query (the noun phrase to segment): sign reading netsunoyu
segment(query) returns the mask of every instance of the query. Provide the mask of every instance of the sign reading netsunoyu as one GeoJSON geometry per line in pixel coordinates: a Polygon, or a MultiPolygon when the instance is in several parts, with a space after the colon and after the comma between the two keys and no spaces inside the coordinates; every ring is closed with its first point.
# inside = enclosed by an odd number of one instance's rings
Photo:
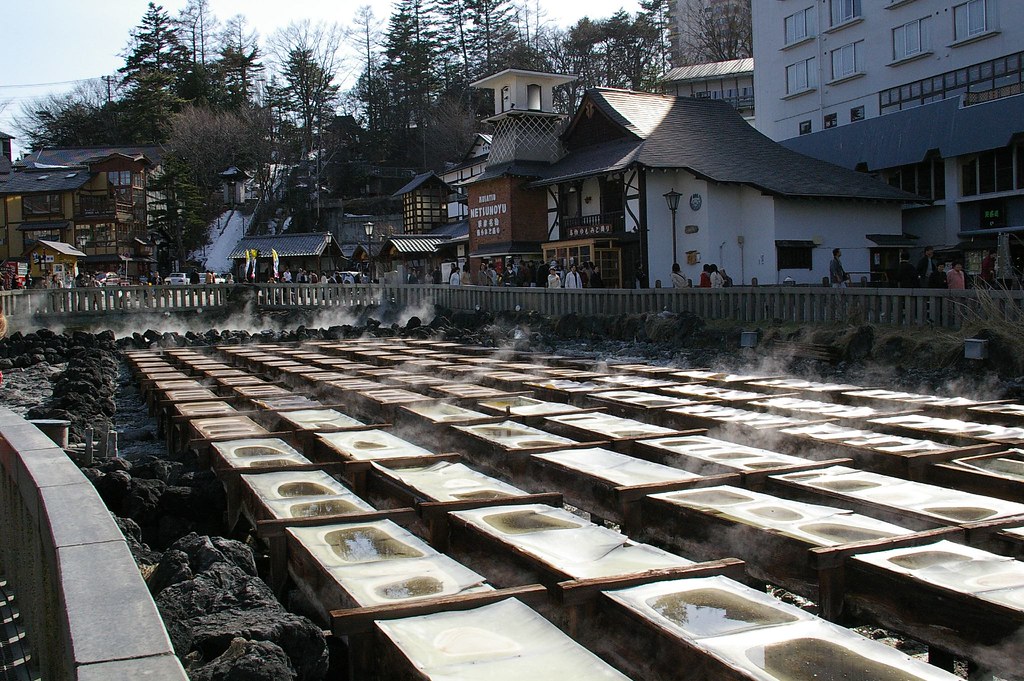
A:
{"type": "Polygon", "coordinates": [[[470,208],[470,218],[472,227],[477,237],[498,235],[505,226],[503,222],[504,218],[508,213],[508,204],[504,202],[497,202],[497,194],[491,193],[478,196],[476,204],[470,208]]]}

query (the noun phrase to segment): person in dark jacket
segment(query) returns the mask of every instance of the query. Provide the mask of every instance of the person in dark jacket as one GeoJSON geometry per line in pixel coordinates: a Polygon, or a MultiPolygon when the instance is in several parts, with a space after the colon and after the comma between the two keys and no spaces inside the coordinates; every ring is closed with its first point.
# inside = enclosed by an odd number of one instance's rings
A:
{"type": "Polygon", "coordinates": [[[909,257],[905,252],[900,254],[900,259],[896,273],[897,285],[901,288],[915,288],[920,287],[920,279],[917,268],[912,265],[909,260],[909,257]]]}
{"type": "Polygon", "coordinates": [[[944,263],[936,263],[934,269],[928,279],[927,284],[929,288],[936,288],[943,289],[947,288],[947,278],[944,263]]]}
{"type": "Polygon", "coordinates": [[[934,257],[934,248],[931,246],[926,246],[922,256],[918,262],[917,267],[917,273],[920,281],[923,283],[929,282],[936,268],[936,263],[934,257]]]}

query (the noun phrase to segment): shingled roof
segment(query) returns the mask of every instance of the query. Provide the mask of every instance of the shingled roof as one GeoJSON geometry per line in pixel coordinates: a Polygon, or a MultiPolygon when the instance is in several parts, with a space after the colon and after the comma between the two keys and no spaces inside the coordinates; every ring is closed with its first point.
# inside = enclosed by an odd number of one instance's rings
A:
{"type": "Polygon", "coordinates": [[[252,236],[243,237],[234,247],[228,256],[229,259],[245,259],[246,251],[254,249],[259,252],[260,257],[270,257],[272,250],[276,250],[280,257],[295,257],[322,256],[333,250],[337,256],[342,253],[330,233],[297,233],[295,234],[252,236]]]}
{"type": "Polygon", "coordinates": [[[92,176],[88,169],[83,167],[64,168],[43,170],[39,169],[25,170],[21,172],[15,172],[7,176],[7,181],[0,184],[0,195],[16,195],[36,193],[50,193],[72,191],[85,185],[92,176]]]}
{"type": "Polygon", "coordinates": [[[155,165],[159,165],[162,161],[163,151],[161,147],[156,145],[126,145],[124,146],[102,146],[51,148],[38,150],[24,156],[17,164],[30,168],[35,167],[78,166],[94,162],[115,154],[121,154],[127,156],[134,156],[143,155],[155,165]]]}
{"type": "Polygon", "coordinates": [[[830,198],[920,202],[921,198],[892,187],[870,176],[797,153],[759,133],[724,101],[689,98],[600,88],[588,91],[565,137],[566,145],[571,149],[574,134],[582,134],[588,124],[586,119],[596,110],[621,130],[623,135],[619,140],[577,148],[562,159],[540,171],[534,186],[552,184],[569,179],[613,172],[634,164],[650,168],[682,169],[711,182],[746,185],[772,195],[794,198],[830,198]]]}

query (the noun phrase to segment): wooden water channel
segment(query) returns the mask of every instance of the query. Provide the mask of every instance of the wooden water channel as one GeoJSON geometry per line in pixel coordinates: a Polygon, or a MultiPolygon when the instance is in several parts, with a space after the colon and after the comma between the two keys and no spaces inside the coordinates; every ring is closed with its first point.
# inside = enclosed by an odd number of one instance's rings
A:
{"type": "Polygon", "coordinates": [[[84,315],[180,312],[226,308],[235,290],[248,289],[258,311],[321,308],[346,308],[386,303],[401,308],[417,309],[431,304],[462,311],[532,311],[555,316],[573,313],[582,315],[688,311],[705,318],[754,323],[773,320],[796,323],[863,322],[892,325],[958,328],[968,320],[1001,320],[1018,325],[1024,318],[1024,291],[851,288],[841,289],[787,286],[734,287],[719,289],[553,289],[432,285],[234,284],[187,286],[125,286],[0,292],[0,304],[8,316],[45,318],[84,315]]]}
{"type": "Polygon", "coordinates": [[[1024,451],[1024,406],[827,383],[781,385],[778,378],[622,364],[598,373],[573,358],[493,351],[430,340],[362,340],[130,351],[127,358],[171,448],[190,450],[217,472],[228,494],[228,522],[247,524],[269,553],[269,581],[276,589],[297,588],[316,606],[322,624],[348,646],[351,678],[383,680],[515,674],[516,678],[700,679],[821,678],[842,671],[848,679],[947,679],[954,657],[1008,679],[1021,680],[1019,628],[1024,622],[1024,451]],[[843,627],[866,623],[885,627],[928,644],[931,666],[843,627]],[[770,582],[818,602],[818,617],[763,594],[770,582]]]}

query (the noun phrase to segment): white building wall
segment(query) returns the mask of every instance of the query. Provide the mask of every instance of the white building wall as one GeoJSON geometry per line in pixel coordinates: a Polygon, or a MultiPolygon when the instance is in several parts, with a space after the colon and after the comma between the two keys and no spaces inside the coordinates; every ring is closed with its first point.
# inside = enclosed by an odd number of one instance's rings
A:
{"type": "MultiPolygon", "coordinates": [[[[673,263],[672,220],[664,194],[674,189],[682,195],[676,215],[676,233],[675,256],[683,274],[697,283],[702,264],[687,265],[687,251],[698,251],[703,259],[709,250],[708,209],[708,184],[686,172],[674,171],[648,171],[646,187],[649,279],[652,284],[659,279],[665,287],[671,286],[671,267],[673,263]],[[690,196],[700,194],[702,206],[694,212],[689,205],[690,196]],[[686,234],[686,225],[694,225],[698,230],[692,234],[686,234]]],[[[701,263],[708,262],[705,258],[701,263]]]]}
{"type": "Polygon", "coordinates": [[[812,133],[823,129],[825,117],[834,113],[838,125],[850,124],[851,110],[863,105],[865,117],[879,116],[879,93],[884,90],[1024,50],[1024,3],[1020,0],[985,0],[987,30],[968,40],[954,40],[954,8],[966,0],[916,0],[905,2],[887,2],[883,0],[860,0],[861,17],[837,26],[831,26],[831,0],[777,0],[751,3],[754,35],[755,79],[755,96],[757,104],[757,128],[772,139],[781,140],[798,136],[800,122],[810,121],[812,133]],[[893,30],[919,20],[925,20],[927,31],[921,52],[909,59],[894,60],[893,30]],[[818,85],[799,95],[787,95],[786,66],[813,58],[818,85]],[[857,43],[857,67],[852,77],[834,80],[831,71],[832,51],[857,43]],[[786,44],[785,18],[805,9],[810,9],[815,17],[810,37],[786,44]]]}
{"type": "MultiPolygon", "coordinates": [[[[900,205],[895,203],[841,201],[815,201],[775,199],[776,240],[808,240],[820,245],[813,250],[813,270],[783,270],[776,273],[780,281],[787,276],[792,277],[797,283],[820,284],[823,277],[827,277],[833,248],[841,248],[843,266],[856,282],[870,270],[870,249],[876,245],[866,238],[866,234],[889,234],[898,235],[902,233],[902,220],[900,205]]],[[[765,284],[770,280],[760,280],[765,284]]]]}

